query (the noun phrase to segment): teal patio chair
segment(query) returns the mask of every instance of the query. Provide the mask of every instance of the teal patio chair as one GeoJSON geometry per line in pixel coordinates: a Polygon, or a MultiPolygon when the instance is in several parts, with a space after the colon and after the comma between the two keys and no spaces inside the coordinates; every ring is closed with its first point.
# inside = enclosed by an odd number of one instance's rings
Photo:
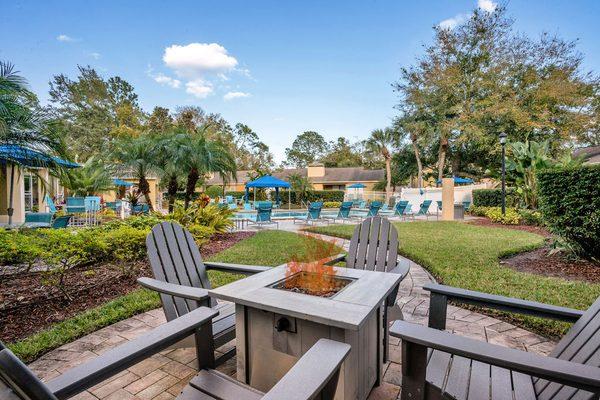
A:
{"type": "Polygon", "coordinates": [[[73,213],[83,213],[86,211],[85,206],[85,198],[83,197],[67,197],[66,200],[66,212],[70,214],[73,213]]]}
{"type": "Polygon", "coordinates": [[[46,207],[50,213],[55,214],[57,211],[57,209],[51,197],[47,194],[46,194],[44,198],[44,202],[46,203],[46,207]]]}
{"type": "Polygon", "coordinates": [[[420,205],[419,211],[415,214],[414,213],[414,217],[420,216],[422,215],[426,216],[427,221],[428,220],[429,214],[428,212],[430,207],[432,203],[432,200],[424,200],[420,205]]]}
{"type": "Polygon", "coordinates": [[[252,205],[250,202],[245,202],[243,208],[246,211],[251,211],[253,210],[252,205]]]}
{"type": "Polygon", "coordinates": [[[101,204],[101,198],[98,196],[86,196],[84,199],[84,207],[86,212],[96,212],[100,210],[101,204]]]}
{"type": "Polygon", "coordinates": [[[321,213],[323,205],[323,202],[311,202],[308,207],[306,216],[299,216],[294,218],[293,222],[295,223],[308,224],[320,222],[320,221],[330,223],[327,219],[321,217],[321,213]]]}
{"type": "Polygon", "coordinates": [[[350,221],[353,219],[350,215],[351,210],[353,205],[353,201],[346,201],[341,203],[338,213],[335,217],[322,217],[324,218],[333,221],[335,224],[337,220],[341,220],[343,224],[345,220],[346,221],[350,221]]]}
{"type": "Polygon", "coordinates": [[[135,215],[145,215],[149,214],[149,205],[145,203],[141,203],[134,206],[132,206],[132,214],[135,215]]]}
{"type": "Polygon", "coordinates": [[[256,220],[248,222],[248,225],[255,225],[259,226],[270,225],[275,224],[278,228],[278,222],[272,220],[272,203],[267,201],[258,202],[256,206],[257,213],[256,216],[256,220]]]}
{"type": "Polygon", "coordinates": [[[36,229],[39,228],[51,228],[52,224],[53,213],[33,212],[29,212],[25,214],[25,220],[21,227],[24,228],[36,229]]]}
{"type": "Polygon", "coordinates": [[[67,228],[72,217],[72,215],[66,215],[55,218],[51,225],[52,230],[53,229],[60,229],[67,228]]]}
{"type": "Polygon", "coordinates": [[[442,201],[436,201],[438,208],[439,211],[442,211],[442,201]]]}
{"type": "Polygon", "coordinates": [[[369,208],[367,215],[367,217],[373,217],[377,215],[382,207],[382,202],[378,201],[374,201],[370,203],[369,208]]]}
{"type": "Polygon", "coordinates": [[[393,210],[381,211],[380,210],[380,215],[383,215],[389,218],[399,217],[400,218],[405,218],[407,214],[406,213],[408,210],[409,202],[405,200],[401,200],[396,203],[396,204],[393,210]]]}
{"type": "Polygon", "coordinates": [[[464,210],[466,213],[469,210],[471,202],[469,201],[464,201],[462,202],[464,210]]]}

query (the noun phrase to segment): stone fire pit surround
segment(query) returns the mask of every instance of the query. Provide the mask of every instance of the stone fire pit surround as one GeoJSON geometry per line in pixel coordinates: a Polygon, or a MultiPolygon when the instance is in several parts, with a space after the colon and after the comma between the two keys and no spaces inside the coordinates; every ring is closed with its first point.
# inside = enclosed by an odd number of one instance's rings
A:
{"type": "Polygon", "coordinates": [[[286,266],[283,265],[209,291],[210,295],[218,299],[234,302],[236,307],[237,369],[237,379],[265,392],[320,338],[327,338],[347,343],[353,348],[341,371],[336,399],[366,399],[373,386],[381,383],[383,370],[383,322],[384,300],[400,283],[400,276],[396,274],[335,267],[336,277],[351,280],[344,288],[331,297],[320,297],[271,287],[286,279],[286,266]]]}

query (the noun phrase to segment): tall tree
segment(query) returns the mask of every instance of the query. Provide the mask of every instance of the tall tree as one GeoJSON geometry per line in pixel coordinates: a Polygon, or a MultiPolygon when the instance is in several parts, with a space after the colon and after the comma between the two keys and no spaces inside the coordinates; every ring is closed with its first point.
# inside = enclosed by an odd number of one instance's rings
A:
{"type": "Polygon", "coordinates": [[[391,163],[392,155],[392,149],[398,145],[400,140],[397,131],[391,128],[386,128],[384,129],[377,129],[371,132],[370,136],[365,142],[367,149],[382,156],[385,162],[386,176],[386,201],[391,197],[392,191],[391,183],[392,179],[391,163]]]}
{"type": "Polygon", "coordinates": [[[328,150],[328,144],[322,135],[313,131],[306,131],[296,137],[290,148],[286,148],[286,165],[290,165],[298,168],[302,168],[322,158],[328,150]]]}
{"type": "Polygon", "coordinates": [[[329,151],[324,155],[320,161],[324,162],[325,167],[358,167],[363,165],[363,159],[355,144],[351,144],[349,140],[344,137],[339,137],[336,141],[329,142],[329,151]]]}
{"type": "Polygon", "coordinates": [[[174,126],[174,121],[167,108],[156,106],[148,118],[146,125],[146,130],[151,134],[161,134],[169,132],[173,130],[174,126]]]}
{"type": "Polygon", "coordinates": [[[82,159],[86,159],[92,155],[98,154],[104,146],[117,138],[121,138],[125,136],[138,136],[140,126],[143,121],[143,114],[137,102],[137,97],[132,86],[120,77],[112,77],[106,80],[90,67],[78,66],[79,74],[76,80],[72,80],[63,74],[54,76],[50,84],[50,102],[55,117],[63,125],[68,146],[82,159]]]}
{"type": "Polygon", "coordinates": [[[248,126],[242,123],[237,123],[233,130],[233,144],[232,148],[238,169],[245,170],[270,170],[273,166],[273,156],[270,152],[269,147],[259,139],[259,135],[248,126]]]}

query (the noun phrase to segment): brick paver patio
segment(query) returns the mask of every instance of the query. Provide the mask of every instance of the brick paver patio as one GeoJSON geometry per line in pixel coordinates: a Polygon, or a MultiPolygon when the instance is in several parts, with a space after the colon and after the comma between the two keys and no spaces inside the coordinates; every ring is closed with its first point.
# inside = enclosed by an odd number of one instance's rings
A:
{"type": "MultiPolygon", "coordinates": [[[[196,369],[195,348],[163,351],[73,398],[82,399],[154,399],[161,400],[174,399],[195,373],[196,369]]],[[[161,308],[144,313],[102,329],[52,351],[29,365],[42,380],[49,380],[72,367],[92,358],[165,322],[161,308]]],[[[464,309],[448,305],[447,329],[457,334],[504,346],[547,355],[556,344],[545,338],[497,319],[464,309]]],[[[425,325],[427,321],[429,296],[421,287],[426,283],[432,281],[432,277],[419,265],[403,257],[402,261],[411,265],[409,276],[402,282],[397,301],[401,305],[405,320],[425,325]]],[[[369,400],[392,400],[398,398],[401,387],[401,349],[398,338],[391,338],[390,361],[385,368],[384,382],[372,391],[369,400]]],[[[225,373],[235,376],[235,358],[217,368],[225,373]]],[[[348,240],[335,239],[340,246],[347,248],[348,240]]],[[[223,347],[235,346],[235,340],[223,347]]],[[[330,241],[334,238],[324,237],[330,241]]],[[[220,352],[228,349],[221,348],[220,352]]]]}

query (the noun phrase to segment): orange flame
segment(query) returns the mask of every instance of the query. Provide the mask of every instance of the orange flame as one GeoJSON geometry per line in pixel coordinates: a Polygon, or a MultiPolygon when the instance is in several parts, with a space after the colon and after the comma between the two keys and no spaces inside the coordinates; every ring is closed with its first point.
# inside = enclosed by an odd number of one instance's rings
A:
{"type": "Polygon", "coordinates": [[[336,246],[334,241],[322,241],[306,234],[305,239],[304,253],[293,255],[290,262],[288,262],[286,270],[286,279],[291,276],[300,272],[307,272],[304,274],[298,274],[296,279],[287,279],[284,286],[286,289],[299,288],[311,294],[323,294],[339,290],[339,285],[333,277],[337,272],[333,266],[324,264],[335,254],[336,246]]]}

